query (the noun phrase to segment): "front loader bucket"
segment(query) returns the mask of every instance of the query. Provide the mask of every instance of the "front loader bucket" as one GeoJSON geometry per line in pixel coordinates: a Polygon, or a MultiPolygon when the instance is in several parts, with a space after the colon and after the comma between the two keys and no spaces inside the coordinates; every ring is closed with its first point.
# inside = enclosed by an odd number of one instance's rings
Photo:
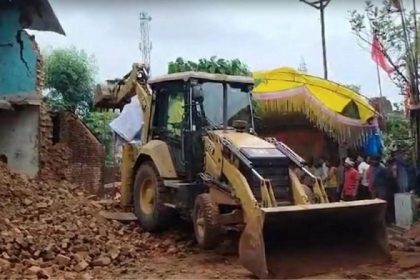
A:
{"type": "Polygon", "coordinates": [[[260,209],[261,213],[248,222],[241,236],[239,247],[239,255],[242,265],[260,278],[294,278],[325,273],[344,268],[348,268],[363,264],[383,263],[390,259],[389,255],[385,221],[385,213],[386,203],[380,199],[345,202],[265,208],[260,209]]]}

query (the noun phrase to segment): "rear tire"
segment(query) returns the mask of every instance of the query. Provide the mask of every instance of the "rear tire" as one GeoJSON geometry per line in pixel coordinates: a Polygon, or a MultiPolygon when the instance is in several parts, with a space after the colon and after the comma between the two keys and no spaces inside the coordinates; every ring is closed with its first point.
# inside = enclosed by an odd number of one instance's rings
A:
{"type": "Polygon", "coordinates": [[[158,173],[153,163],[151,162],[146,162],[141,164],[137,171],[134,184],[133,198],[134,212],[139,221],[142,228],[149,232],[161,231],[169,226],[169,220],[173,210],[165,206],[164,207],[165,188],[162,183],[158,173]]]}
{"type": "Polygon", "coordinates": [[[216,248],[220,242],[222,233],[221,228],[218,222],[218,218],[219,214],[217,206],[212,203],[210,195],[206,193],[197,196],[195,202],[193,214],[194,231],[197,242],[202,249],[210,250],[216,248]]]}

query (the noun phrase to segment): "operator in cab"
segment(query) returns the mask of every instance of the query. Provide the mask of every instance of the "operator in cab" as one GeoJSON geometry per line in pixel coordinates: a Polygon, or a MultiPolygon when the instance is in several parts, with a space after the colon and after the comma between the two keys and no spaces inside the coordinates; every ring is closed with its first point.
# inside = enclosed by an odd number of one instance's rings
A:
{"type": "Polygon", "coordinates": [[[184,113],[184,102],[183,95],[184,94],[175,92],[170,94],[169,99],[168,121],[168,125],[167,128],[176,136],[180,136],[181,134],[182,124],[184,113]]]}

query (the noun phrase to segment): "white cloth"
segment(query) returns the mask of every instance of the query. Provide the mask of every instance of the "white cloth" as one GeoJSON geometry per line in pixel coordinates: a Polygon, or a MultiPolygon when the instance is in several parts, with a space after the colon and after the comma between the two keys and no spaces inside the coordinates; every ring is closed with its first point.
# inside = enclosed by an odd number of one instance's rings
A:
{"type": "Polygon", "coordinates": [[[354,162],[349,158],[348,157],[346,158],[344,163],[351,166],[354,166],[354,162]]]}
{"type": "Polygon", "coordinates": [[[112,130],[119,136],[127,142],[131,142],[140,131],[144,123],[143,115],[143,111],[141,107],[137,96],[134,96],[129,104],[125,105],[120,115],[116,118],[109,124],[112,130]]]}
{"type": "Polygon", "coordinates": [[[368,164],[364,161],[363,161],[359,164],[358,169],[358,171],[361,176],[361,184],[366,187],[369,186],[369,182],[367,174],[369,172],[367,172],[369,168],[369,164],[368,164]]]}

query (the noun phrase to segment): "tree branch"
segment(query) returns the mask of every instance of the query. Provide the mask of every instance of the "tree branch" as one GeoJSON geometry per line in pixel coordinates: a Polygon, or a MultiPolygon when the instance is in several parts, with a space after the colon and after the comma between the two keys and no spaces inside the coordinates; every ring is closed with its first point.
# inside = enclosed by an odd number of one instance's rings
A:
{"type": "MultiPolygon", "coordinates": [[[[387,60],[393,67],[399,76],[407,83],[409,83],[409,81],[405,76],[398,68],[396,64],[397,63],[394,63],[390,57],[387,53],[388,52],[382,52],[387,60]]],[[[368,40],[362,37],[359,33],[355,32],[353,32],[358,38],[366,43],[370,46],[372,47],[372,43],[368,40]]],[[[383,45],[380,42],[381,46],[383,45]]]]}

